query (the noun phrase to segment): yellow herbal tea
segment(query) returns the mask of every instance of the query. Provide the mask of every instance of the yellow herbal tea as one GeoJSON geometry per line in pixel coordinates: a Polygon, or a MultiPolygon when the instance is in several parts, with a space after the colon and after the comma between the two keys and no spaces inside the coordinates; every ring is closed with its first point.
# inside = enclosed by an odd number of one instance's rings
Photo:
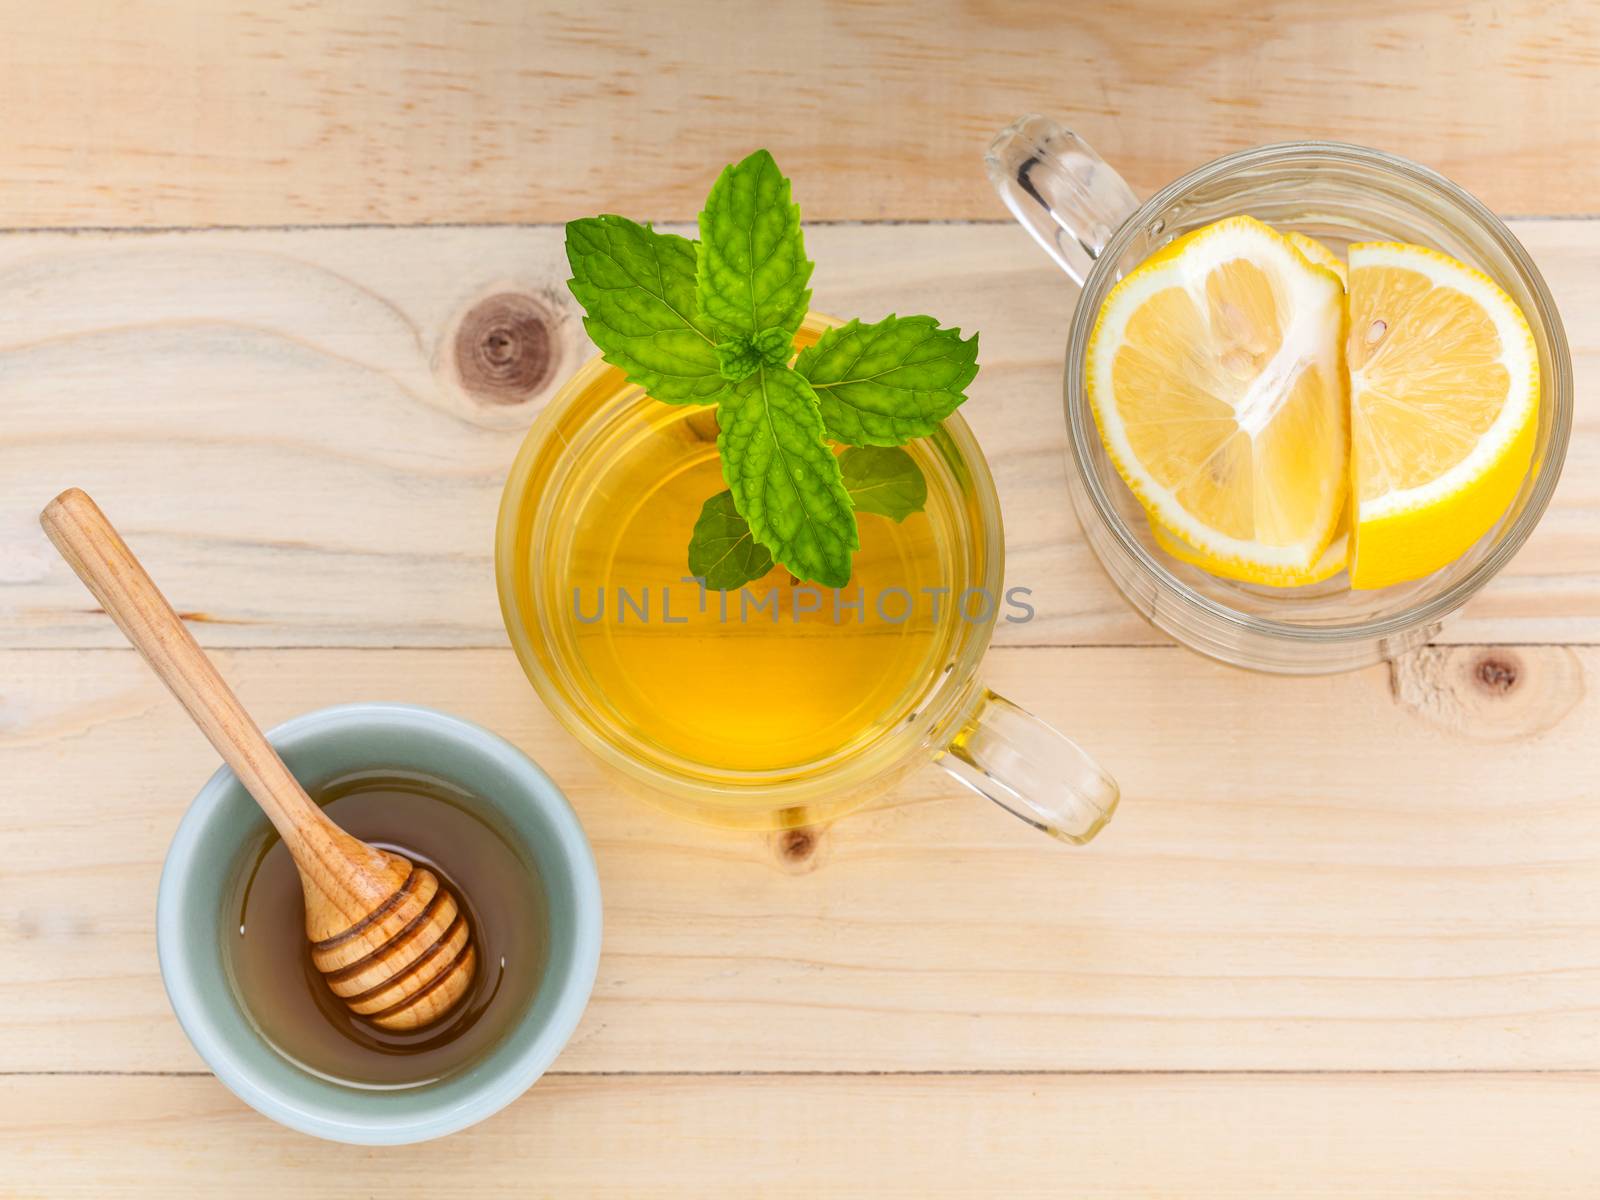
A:
{"type": "Polygon", "coordinates": [[[544,507],[559,516],[543,542],[546,552],[517,562],[536,598],[540,619],[586,709],[620,739],[646,745],[679,768],[701,766],[715,771],[782,772],[852,753],[906,719],[951,661],[964,622],[986,622],[1004,600],[968,586],[979,575],[970,514],[939,436],[907,444],[929,485],[926,507],[899,522],[873,513],[858,513],[859,547],[848,587],[836,590],[795,582],[782,565],[737,591],[707,590],[689,576],[684,553],[704,501],[724,488],[713,409],[660,404],[613,379],[609,402],[604,387],[573,405],[550,441],[568,448],[532,485],[559,488],[544,507]]]}
{"type": "MultiPolygon", "coordinates": [[[[682,816],[737,830],[788,830],[835,819],[877,798],[919,765],[936,761],[955,778],[1047,834],[1086,842],[1107,822],[1117,802],[1117,786],[1081,749],[1047,724],[983,687],[976,671],[996,622],[1023,623],[1034,615],[1029,589],[1003,584],[1003,539],[994,484],[974,436],[956,413],[886,457],[840,452],[859,542],[843,589],[796,584],[781,565],[756,579],[763,557],[739,541],[749,530],[717,511],[727,498],[714,409],[652,401],[619,370],[595,358],[575,374],[530,431],[506,481],[496,533],[496,579],[508,635],[529,678],[553,715],[591,751],[616,785],[682,816]],[[693,571],[743,586],[722,594],[687,579],[693,571]],[[919,477],[924,484],[891,494],[874,488],[919,477]],[[877,509],[909,514],[898,524],[877,509]]],[[[830,325],[812,313],[796,337],[802,351],[830,325]]]]}

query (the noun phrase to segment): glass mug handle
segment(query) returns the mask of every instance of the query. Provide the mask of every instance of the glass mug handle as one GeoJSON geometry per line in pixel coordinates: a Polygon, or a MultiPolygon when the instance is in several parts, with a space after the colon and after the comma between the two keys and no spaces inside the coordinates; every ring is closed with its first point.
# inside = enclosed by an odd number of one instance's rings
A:
{"type": "Polygon", "coordinates": [[[1112,235],[1139,206],[1137,197],[1119,175],[1076,134],[1043,116],[1035,114],[1021,117],[997,135],[985,157],[989,178],[1012,214],[1067,274],[1080,284],[1112,235]]]}
{"type": "MultiPolygon", "coordinates": [[[[1117,783],[1074,742],[1052,726],[986,689],[966,722],[938,761],[955,778],[1032,826],[1059,839],[1077,844],[1089,842],[1111,818],[1120,797],[1117,783]]],[[[1041,115],[1027,115],[1016,120],[995,138],[985,158],[990,180],[1011,212],[1062,269],[1080,285],[1116,229],[1138,208],[1138,199],[1120,176],[1075,134],[1041,115]]]]}
{"type": "Polygon", "coordinates": [[[939,764],[967,787],[991,800],[1030,825],[1060,840],[1080,845],[1092,839],[1111,818],[1119,799],[1119,786],[1085,751],[1055,728],[986,688],[964,725],[938,759],[939,764]]]}

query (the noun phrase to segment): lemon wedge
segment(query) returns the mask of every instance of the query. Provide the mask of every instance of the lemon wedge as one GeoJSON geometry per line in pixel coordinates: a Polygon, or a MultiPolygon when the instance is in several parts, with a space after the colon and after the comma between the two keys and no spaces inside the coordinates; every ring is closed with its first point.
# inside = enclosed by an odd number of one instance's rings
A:
{"type": "Polygon", "coordinates": [[[1152,256],[1117,284],[1102,307],[1088,345],[1087,392],[1104,443],[1112,462],[1156,523],[1203,557],[1205,568],[1218,575],[1263,584],[1303,584],[1316,572],[1348,502],[1349,450],[1347,387],[1343,363],[1344,293],[1338,278],[1261,221],[1242,216],[1225,219],[1182,237],[1152,256]]]}
{"type": "Polygon", "coordinates": [[[1350,247],[1348,364],[1351,390],[1353,533],[1350,573],[1352,588],[1379,588],[1425,576],[1460,557],[1497,523],[1518,493],[1531,463],[1538,418],[1539,367],[1532,333],[1519,307],[1486,275],[1437,251],[1398,243],[1363,243],[1350,247]]]}
{"type": "MultiPolygon", "coordinates": [[[[1349,542],[1347,522],[1342,517],[1333,539],[1315,564],[1302,577],[1279,579],[1279,586],[1290,584],[1300,586],[1322,582],[1345,570],[1348,565],[1349,542]]],[[[1298,231],[1283,232],[1283,237],[1314,265],[1328,269],[1344,284],[1347,278],[1346,263],[1323,242],[1298,231]]],[[[1151,522],[1152,537],[1162,550],[1173,557],[1213,574],[1218,573],[1219,566],[1207,555],[1166,530],[1158,522],[1151,522]]]]}
{"type": "Polygon", "coordinates": [[[1312,263],[1332,271],[1344,285],[1347,280],[1347,269],[1343,260],[1322,242],[1298,231],[1290,231],[1282,235],[1312,263]]]}

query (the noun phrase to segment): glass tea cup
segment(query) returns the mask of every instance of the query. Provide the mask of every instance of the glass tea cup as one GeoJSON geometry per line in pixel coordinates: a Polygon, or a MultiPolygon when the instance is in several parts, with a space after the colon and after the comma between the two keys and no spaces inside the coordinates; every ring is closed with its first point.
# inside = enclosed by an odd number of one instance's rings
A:
{"type": "Polygon", "coordinates": [[[1327,142],[1300,142],[1263,146],[1226,156],[1184,175],[1142,204],[1112,168],[1072,132],[1036,114],[1022,118],[997,135],[986,160],[991,180],[1012,213],[1081,290],[1068,338],[1064,387],[1069,440],[1068,489],[1086,540],[1125,599],[1154,625],[1189,647],[1235,665],[1279,673],[1310,674],[1354,669],[1399,656],[1430,641],[1445,618],[1485,585],[1521,547],[1549,503],[1566,455],[1573,408],[1571,360],[1560,319],[1540,273],[1513,234],[1481,203],[1442,176],[1409,161],[1367,147],[1327,142]],[[1521,307],[1534,334],[1540,366],[1539,418],[1532,467],[1504,517],[1460,559],[1422,579],[1368,592],[1352,590],[1343,572],[1319,584],[1279,589],[1221,579],[1169,555],[1155,542],[1143,509],[1111,463],[1096,428],[1085,387],[1086,351],[1096,318],[1114,285],[1164,244],[1212,221],[1249,214],[1283,231],[1298,230],[1341,252],[1349,243],[1374,240],[1414,242],[1443,252],[1485,271],[1521,307]]]}
{"type": "MultiPolygon", "coordinates": [[[[1003,533],[994,482],[976,440],[959,414],[907,447],[928,483],[925,509],[898,523],[864,512],[851,586],[836,592],[798,583],[780,568],[738,592],[708,591],[689,575],[686,544],[703,502],[723,489],[714,408],[659,404],[597,357],[570,378],[529,431],[505,485],[496,535],[497,585],[511,644],[550,712],[628,789],[677,814],[724,827],[772,830],[826,822],[866,803],[930,760],[1031,825],[1067,842],[1085,843],[1108,821],[1119,797],[1115,783],[1074,741],[981,685],[978,665],[1010,598],[1003,591],[1003,533]]],[[[811,313],[796,338],[802,349],[838,322],[811,313]]]]}

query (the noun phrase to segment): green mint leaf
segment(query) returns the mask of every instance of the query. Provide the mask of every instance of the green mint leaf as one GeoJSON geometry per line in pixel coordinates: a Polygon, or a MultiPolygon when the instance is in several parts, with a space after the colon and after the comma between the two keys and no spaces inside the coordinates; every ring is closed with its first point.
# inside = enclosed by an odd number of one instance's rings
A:
{"type": "Polygon", "coordinates": [[[762,363],[761,357],[750,339],[739,336],[717,345],[715,349],[721,377],[729,382],[738,382],[752,374],[762,363]]]}
{"type": "Polygon", "coordinates": [[[749,376],[761,364],[776,368],[786,367],[793,350],[792,336],[783,330],[777,328],[766,330],[752,338],[739,335],[717,345],[716,351],[720,372],[723,378],[731,382],[738,382],[749,376]]]}
{"type": "Polygon", "coordinates": [[[734,590],[765,575],[772,569],[773,559],[767,548],[755,540],[746,521],[737,511],[731,491],[726,490],[706,500],[695,526],[688,549],[688,562],[691,573],[702,579],[708,589],[722,591],[734,590]]]}
{"type": "Polygon", "coordinates": [[[933,433],[939,423],[965,401],[964,389],[977,374],[978,334],[963,340],[958,329],[942,329],[928,316],[897,317],[892,315],[870,326],[854,321],[828,332],[800,354],[794,369],[807,378],[816,393],[829,438],[851,445],[890,446],[933,433]]]}
{"type": "Polygon", "coordinates": [[[711,189],[699,221],[701,240],[697,247],[699,313],[726,338],[741,334],[752,337],[775,328],[792,337],[807,312],[811,293],[806,286],[814,266],[805,256],[797,206],[791,202],[790,184],[767,151],[760,149],[739,163],[725,168],[711,189]]]}
{"type": "Polygon", "coordinates": [[[718,401],[719,440],[724,473],[738,508],[755,536],[797,577],[840,588],[850,579],[852,554],[859,546],[853,506],[842,482],[838,460],[824,440],[824,429],[810,385],[794,371],[762,365],[752,376],[729,386],[718,401]]]}
{"type": "Polygon", "coordinates": [[[857,510],[878,514],[900,523],[909,515],[923,510],[927,497],[927,485],[922,472],[910,454],[901,447],[850,447],[839,458],[842,480],[857,510]]]}
{"type": "Polygon", "coordinates": [[[655,399],[669,403],[711,403],[726,382],[720,372],[715,340],[697,311],[695,243],[684,238],[660,233],[621,217],[607,215],[570,222],[566,227],[566,251],[573,275],[567,286],[585,310],[584,329],[606,359],[655,399]]]}
{"type": "Polygon", "coordinates": [[[783,328],[770,328],[756,335],[752,342],[754,350],[766,365],[775,368],[786,367],[793,354],[793,334],[783,328]]]}

